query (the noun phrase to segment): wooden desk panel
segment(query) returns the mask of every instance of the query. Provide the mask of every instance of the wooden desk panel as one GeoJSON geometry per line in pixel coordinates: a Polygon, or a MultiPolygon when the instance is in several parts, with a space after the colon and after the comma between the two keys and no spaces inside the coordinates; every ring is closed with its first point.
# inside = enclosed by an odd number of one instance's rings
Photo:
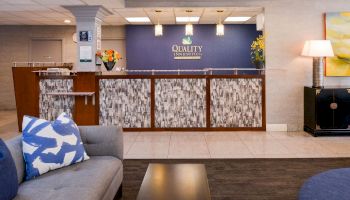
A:
{"type": "MultiPolygon", "coordinates": [[[[98,110],[96,105],[100,105],[95,96],[95,105],[93,105],[92,98],[88,98],[88,101],[86,105],[85,102],[85,97],[81,96],[77,97],[75,97],[74,118],[75,122],[79,125],[97,125],[98,123],[98,110]]],[[[95,73],[87,72],[79,72],[75,78],[74,76],[74,92],[96,92],[96,88],[97,88],[95,79],[96,77],[95,73]]]]}
{"type": "Polygon", "coordinates": [[[14,84],[15,95],[17,114],[19,131],[22,131],[22,121],[24,115],[28,115],[32,116],[39,117],[39,79],[33,71],[39,70],[43,70],[43,67],[12,67],[12,71],[14,84]]]}
{"type": "MultiPolygon", "coordinates": [[[[88,98],[88,103],[85,105],[85,97],[71,97],[75,100],[73,112],[73,117],[78,125],[96,125],[100,124],[117,125],[126,124],[123,120],[127,120],[128,126],[124,127],[124,131],[235,131],[260,130],[262,131],[266,129],[265,104],[265,75],[98,75],[94,72],[79,72],[75,76],[61,77],[73,79],[73,92],[95,92],[95,106],[92,102],[92,98],[88,98]],[[245,115],[243,126],[237,125],[232,121],[226,126],[215,124],[215,120],[231,119],[230,116],[236,107],[229,105],[230,111],[225,111],[224,116],[217,112],[216,105],[212,105],[213,101],[212,96],[215,88],[219,88],[223,92],[219,92],[226,100],[231,93],[225,93],[225,87],[217,87],[213,85],[221,79],[230,80],[234,82],[237,80],[247,80],[237,82],[249,82],[250,78],[255,84],[250,84],[248,92],[250,91],[256,93],[252,96],[259,99],[250,101],[260,103],[255,107],[259,116],[255,116],[252,123],[245,115]],[[172,79],[166,82],[179,84],[184,83],[183,87],[179,87],[176,92],[177,98],[193,98],[187,90],[203,87],[199,85],[189,87],[188,84],[197,84],[197,80],[204,80],[200,82],[204,87],[203,91],[205,95],[199,95],[197,100],[181,99],[186,103],[192,102],[196,105],[192,108],[187,106],[185,112],[170,120],[176,120],[180,119],[181,123],[178,121],[169,121],[170,118],[166,118],[166,125],[162,126],[158,123],[163,121],[159,117],[159,105],[164,106],[162,100],[158,94],[157,88],[165,88],[156,86],[161,83],[161,80],[172,79]],[[122,117],[122,122],[120,119],[112,121],[101,120],[100,117],[105,116],[102,112],[114,112],[119,113],[115,109],[114,101],[119,101],[123,93],[127,98],[124,100],[131,99],[135,105],[130,105],[130,101],[121,103],[129,110],[123,114],[128,116],[122,117]],[[110,88],[100,84],[101,79],[107,82],[128,82],[133,91],[129,91],[128,87],[114,85],[110,88]],[[100,102],[101,98],[100,93],[105,89],[109,90],[102,95],[111,95],[109,106],[100,107],[106,102],[100,102]],[[204,108],[203,112],[200,112],[201,117],[188,115],[184,115],[188,112],[199,108],[204,108]],[[132,85],[133,81],[141,81],[136,88],[132,85]],[[131,125],[136,121],[140,122],[138,126],[131,125]],[[203,119],[202,121],[197,123],[194,119],[203,119]],[[116,95],[115,92],[120,90],[122,93],[116,95]],[[259,87],[259,89],[250,89],[253,87],[259,87]],[[143,113],[140,119],[138,113],[143,113]],[[112,87],[118,87],[116,91],[112,87]],[[144,93],[141,87],[144,87],[144,93]],[[148,95],[142,96],[143,93],[148,95]],[[190,121],[186,120],[190,117],[190,121]],[[215,118],[218,116],[222,118],[215,118]]],[[[13,72],[15,84],[17,109],[20,129],[23,115],[39,116],[39,81],[42,79],[56,79],[60,76],[40,76],[30,71],[39,70],[39,68],[14,68],[13,72]]],[[[176,114],[177,104],[172,97],[169,101],[173,114],[176,114]]],[[[227,101],[231,105],[238,102],[227,101]]],[[[237,114],[244,115],[244,110],[237,114]]],[[[249,94],[245,94],[244,98],[249,97],[249,94]]],[[[113,118],[120,117],[113,114],[113,118]]],[[[233,88],[227,88],[229,92],[233,88]]],[[[243,85],[242,90],[245,90],[243,85]]]]}

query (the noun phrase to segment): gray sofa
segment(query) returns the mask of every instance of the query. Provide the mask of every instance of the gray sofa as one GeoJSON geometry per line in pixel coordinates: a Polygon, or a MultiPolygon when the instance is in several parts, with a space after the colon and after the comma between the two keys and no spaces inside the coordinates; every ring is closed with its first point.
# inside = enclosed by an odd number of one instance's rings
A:
{"type": "Polygon", "coordinates": [[[10,150],[17,169],[18,181],[20,185],[16,200],[66,200],[70,199],[79,200],[108,200],[117,199],[121,197],[123,174],[123,134],[121,129],[113,126],[108,127],[98,126],[79,126],[81,137],[86,151],[90,158],[89,160],[76,164],[49,172],[29,181],[23,181],[25,169],[22,151],[21,135],[5,142],[10,150]]]}

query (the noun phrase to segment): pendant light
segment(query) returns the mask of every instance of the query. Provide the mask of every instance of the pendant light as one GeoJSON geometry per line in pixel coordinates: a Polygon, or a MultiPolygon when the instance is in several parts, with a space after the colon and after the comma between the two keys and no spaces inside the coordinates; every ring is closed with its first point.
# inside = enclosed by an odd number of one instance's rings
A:
{"type": "Polygon", "coordinates": [[[191,23],[187,23],[189,24],[186,24],[185,29],[185,35],[188,36],[193,36],[193,25],[191,23]]]}
{"type": "Polygon", "coordinates": [[[162,36],[163,34],[163,27],[159,22],[159,15],[161,12],[161,10],[157,10],[155,11],[157,15],[157,24],[155,26],[155,36],[158,37],[162,36]]]}
{"type": "Polygon", "coordinates": [[[193,25],[191,23],[190,17],[190,13],[192,13],[192,10],[186,10],[186,12],[188,16],[188,22],[185,27],[185,35],[188,36],[193,36],[193,25]]]}
{"type": "Polygon", "coordinates": [[[217,12],[219,15],[219,21],[217,25],[216,26],[216,35],[219,36],[224,36],[224,24],[222,22],[221,15],[223,12],[223,10],[218,10],[217,12]]]}

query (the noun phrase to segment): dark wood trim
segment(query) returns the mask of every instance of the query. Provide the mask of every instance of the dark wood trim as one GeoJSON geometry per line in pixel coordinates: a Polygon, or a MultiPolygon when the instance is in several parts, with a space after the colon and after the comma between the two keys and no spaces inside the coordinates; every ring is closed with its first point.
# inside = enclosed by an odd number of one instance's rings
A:
{"type": "Polygon", "coordinates": [[[156,79],[152,78],[150,79],[151,83],[151,86],[150,84],[151,89],[151,93],[150,96],[151,94],[150,100],[151,105],[149,106],[151,106],[150,110],[152,111],[150,111],[151,117],[151,128],[155,128],[155,103],[156,99],[154,98],[156,98],[155,93],[155,80],[156,79]]]}
{"type": "Polygon", "coordinates": [[[191,127],[189,128],[123,128],[123,131],[128,132],[139,132],[158,131],[192,131],[194,132],[199,131],[197,132],[206,131],[264,131],[266,130],[262,127],[213,127],[209,128],[205,127],[204,128],[198,127],[191,127]]]}
{"type": "Polygon", "coordinates": [[[53,75],[47,76],[39,76],[39,75],[37,72],[36,75],[37,75],[39,80],[44,79],[75,79],[77,76],[76,75],[72,76],[51,76],[53,75]]]}
{"type": "MultiPolygon", "coordinates": [[[[96,108],[98,104],[96,102],[96,95],[95,98],[95,105],[92,104],[92,97],[88,97],[87,99],[87,103],[85,106],[85,97],[80,96],[76,96],[75,98],[74,115],[73,114],[75,121],[78,125],[96,125],[96,115],[98,115],[96,112],[96,108]]],[[[96,77],[94,73],[86,72],[80,72],[74,77],[73,82],[74,80],[73,91],[76,92],[96,92],[96,87],[95,83],[96,83],[95,79],[96,77]]]]}
{"type": "Polygon", "coordinates": [[[211,127],[211,113],[210,115],[211,111],[211,85],[210,87],[211,80],[210,78],[206,78],[206,127],[209,128],[211,127]]]}
{"type": "Polygon", "coordinates": [[[208,129],[206,130],[208,131],[265,131],[266,129],[262,127],[212,127],[208,129]]]}
{"type": "Polygon", "coordinates": [[[96,78],[99,79],[148,79],[152,78],[152,76],[146,75],[96,75],[96,78]]]}
{"type": "Polygon", "coordinates": [[[266,85],[265,76],[263,76],[262,78],[261,76],[262,82],[262,128],[265,132],[266,130],[266,85]]]}
{"type": "Polygon", "coordinates": [[[160,79],[164,78],[169,79],[179,79],[198,78],[244,78],[262,78],[266,76],[264,75],[259,74],[255,75],[97,75],[95,76],[99,79],[153,79],[160,79]]]}
{"type": "Polygon", "coordinates": [[[95,77],[95,125],[99,125],[99,121],[100,107],[100,87],[99,82],[100,82],[98,78],[95,77]]]}
{"type": "Polygon", "coordinates": [[[244,78],[242,79],[246,78],[250,79],[255,78],[264,78],[265,76],[266,75],[258,74],[256,75],[207,75],[207,77],[212,79],[215,78],[244,78]]]}

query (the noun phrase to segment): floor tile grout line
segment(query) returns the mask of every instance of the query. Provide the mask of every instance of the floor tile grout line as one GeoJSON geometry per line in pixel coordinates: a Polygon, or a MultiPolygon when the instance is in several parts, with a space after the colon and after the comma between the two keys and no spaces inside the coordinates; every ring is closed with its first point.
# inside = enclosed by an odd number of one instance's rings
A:
{"type": "Polygon", "coordinates": [[[257,156],[256,155],[249,147],[246,143],[246,141],[242,140],[242,142],[246,147],[253,157],[253,158],[257,156]]]}
{"type": "MultiPolygon", "coordinates": [[[[294,154],[296,155],[294,156],[298,156],[298,153],[293,151],[294,150],[291,150],[288,146],[284,144],[280,141],[277,142],[281,144],[279,145],[281,145],[287,149],[289,151],[294,154]]],[[[294,140],[293,142],[295,142],[294,140]]]]}
{"type": "MultiPolygon", "coordinates": [[[[293,155],[289,153],[280,153],[274,154],[276,153],[271,153],[265,154],[267,153],[258,154],[253,152],[254,157],[255,156],[268,155],[277,155],[275,156],[282,155],[293,155]]],[[[278,144],[279,145],[280,145],[288,151],[288,149],[277,141],[278,140],[272,139],[274,140],[269,140],[269,142],[274,142],[278,144]]],[[[255,140],[258,142],[265,142],[267,141],[255,140]]]]}
{"type": "Polygon", "coordinates": [[[167,159],[169,159],[170,150],[170,146],[173,135],[173,132],[170,132],[170,136],[168,146],[167,159]]]}
{"type": "Polygon", "coordinates": [[[209,145],[208,144],[207,137],[205,134],[204,137],[207,148],[209,155],[210,158],[212,158],[212,153],[210,151],[209,145]]]}
{"type": "Polygon", "coordinates": [[[134,145],[139,134],[139,132],[135,132],[138,134],[136,134],[134,139],[133,139],[132,143],[128,149],[126,153],[126,155],[128,155],[130,150],[131,150],[132,146],[134,145]]]}
{"type": "Polygon", "coordinates": [[[252,157],[256,156],[254,154],[248,146],[244,141],[241,141],[244,146],[245,146],[252,156],[252,157]]]}
{"type": "Polygon", "coordinates": [[[126,155],[129,155],[129,152],[131,148],[135,143],[136,142],[133,142],[128,149],[126,153],[126,155]]]}
{"type": "MultiPolygon", "coordinates": [[[[325,148],[320,145],[320,144],[315,141],[311,140],[307,140],[303,141],[302,140],[298,140],[296,141],[292,141],[292,142],[301,144],[302,145],[312,145],[317,148],[318,148],[318,146],[322,148],[325,148]],[[304,143],[309,143],[307,144],[304,143]]],[[[293,152],[293,150],[292,150],[284,143],[289,142],[291,141],[289,140],[290,141],[286,140],[283,140],[285,141],[281,141],[282,145],[283,145],[291,151],[296,154],[296,156],[301,156],[305,155],[305,153],[301,153],[296,151],[293,152]]],[[[322,157],[327,156],[325,153],[321,152],[317,154],[317,158],[318,157],[319,157],[318,155],[322,155],[322,157]]],[[[311,152],[310,156],[312,154],[311,152]]]]}
{"type": "MultiPolygon", "coordinates": [[[[339,153],[334,151],[326,146],[325,144],[320,143],[317,141],[316,141],[318,144],[332,153],[332,155],[336,154],[340,154],[339,153]]],[[[327,140],[326,140],[326,142],[332,142],[327,140]]],[[[324,143],[324,141],[322,142],[324,143]]]]}

